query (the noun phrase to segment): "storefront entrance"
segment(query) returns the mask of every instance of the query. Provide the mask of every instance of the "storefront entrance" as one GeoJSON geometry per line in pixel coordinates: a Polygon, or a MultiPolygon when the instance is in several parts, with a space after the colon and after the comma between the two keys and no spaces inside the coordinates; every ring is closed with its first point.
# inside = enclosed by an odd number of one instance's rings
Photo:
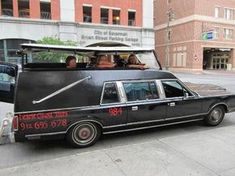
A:
{"type": "Polygon", "coordinates": [[[227,70],[230,64],[231,60],[231,49],[220,49],[208,48],[204,48],[203,61],[203,69],[220,70],[227,70]]]}
{"type": "Polygon", "coordinates": [[[218,70],[219,68],[219,70],[222,69],[227,69],[227,65],[229,60],[229,53],[214,53],[213,55],[212,53],[211,60],[212,64],[211,62],[212,69],[218,70]]]}

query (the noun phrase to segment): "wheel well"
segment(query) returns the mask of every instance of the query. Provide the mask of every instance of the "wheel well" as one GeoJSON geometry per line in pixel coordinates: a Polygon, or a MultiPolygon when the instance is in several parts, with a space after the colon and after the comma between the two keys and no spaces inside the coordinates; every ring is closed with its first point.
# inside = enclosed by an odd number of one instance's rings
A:
{"type": "Polygon", "coordinates": [[[210,112],[212,109],[219,106],[223,107],[226,113],[228,112],[228,108],[226,104],[218,104],[214,106],[213,107],[213,108],[211,108],[210,112]]]}
{"type": "Polygon", "coordinates": [[[75,122],[68,127],[66,133],[72,128],[76,125],[82,122],[88,122],[92,123],[96,125],[100,128],[102,134],[103,126],[100,122],[93,120],[81,120],[76,122],[75,122]]]}

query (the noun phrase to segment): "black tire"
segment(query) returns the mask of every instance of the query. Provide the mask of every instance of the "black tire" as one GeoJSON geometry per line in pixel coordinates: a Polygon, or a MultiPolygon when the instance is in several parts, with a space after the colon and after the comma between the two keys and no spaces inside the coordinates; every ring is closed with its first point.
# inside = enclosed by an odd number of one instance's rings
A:
{"type": "Polygon", "coordinates": [[[78,148],[82,148],[94,145],[100,137],[101,135],[101,130],[99,126],[91,122],[81,122],[77,124],[69,130],[66,136],[67,141],[74,147],[78,148]]]}
{"type": "Polygon", "coordinates": [[[205,118],[204,121],[207,126],[215,126],[219,125],[222,121],[224,117],[225,113],[225,110],[223,106],[217,106],[213,108],[210,112],[205,118]]]}

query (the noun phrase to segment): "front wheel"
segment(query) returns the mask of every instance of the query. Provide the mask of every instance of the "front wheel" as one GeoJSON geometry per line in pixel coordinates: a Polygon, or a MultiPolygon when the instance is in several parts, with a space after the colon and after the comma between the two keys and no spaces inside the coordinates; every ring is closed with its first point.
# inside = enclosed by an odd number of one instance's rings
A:
{"type": "Polygon", "coordinates": [[[99,138],[101,134],[101,130],[96,124],[89,122],[81,122],[76,125],[71,129],[68,132],[66,137],[68,142],[73,146],[79,148],[87,147],[92,145],[96,143],[96,142],[99,138]]]}
{"type": "Polygon", "coordinates": [[[204,121],[206,125],[211,126],[215,126],[219,125],[222,121],[224,117],[225,113],[225,111],[224,107],[220,106],[216,106],[218,107],[213,108],[210,112],[205,118],[204,121]]]}

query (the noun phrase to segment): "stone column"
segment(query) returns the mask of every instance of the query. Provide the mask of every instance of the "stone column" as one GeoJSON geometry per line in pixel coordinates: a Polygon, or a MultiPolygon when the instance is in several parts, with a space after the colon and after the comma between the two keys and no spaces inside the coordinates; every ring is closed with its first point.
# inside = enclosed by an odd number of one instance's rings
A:
{"type": "MultiPolygon", "coordinates": [[[[71,22],[75,22],[75,3],[74,1],[76,0],[60,0],[60,17],[61,21],[71,22]]],[[[53,15],[53,12],[52,13],[53,15]]]]}

